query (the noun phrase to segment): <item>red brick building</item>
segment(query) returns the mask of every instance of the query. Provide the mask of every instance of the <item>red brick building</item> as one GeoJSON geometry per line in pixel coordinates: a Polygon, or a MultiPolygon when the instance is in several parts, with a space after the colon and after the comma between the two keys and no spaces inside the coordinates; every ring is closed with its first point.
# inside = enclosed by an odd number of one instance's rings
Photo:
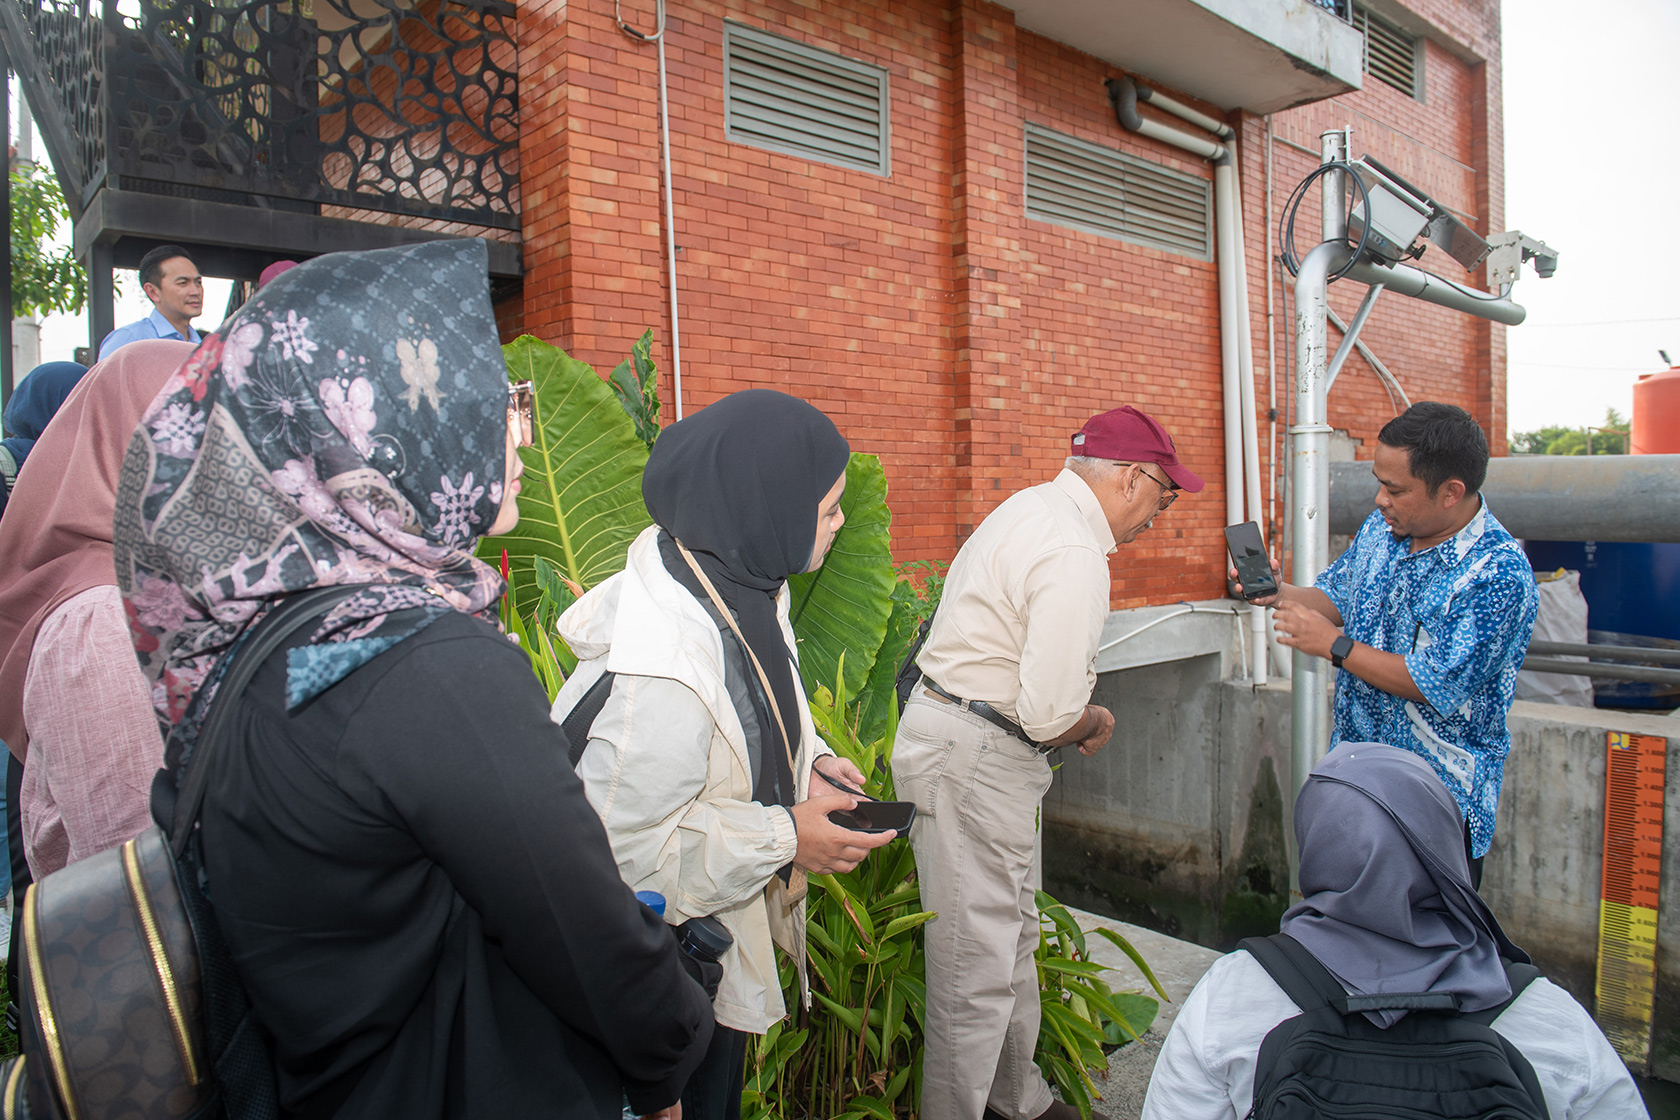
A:
{"type": "MultiPolygon", "coordinates": [[[[1262,487],[1258,513],[1275,535],[1285,515],[1277,469],[1292,396],[1288,309],[1275,229],[1287,195],[1317,163],[1321,131],[1352,127],[1354,155],[1370,153],[1486,235],[1503,229],[1497,0],[671,0],[665,15],[663,93],[653,31],[656,0],[364,0],[295,17],[283,6],[230,10],[176,36],[185,0],[124,15],[96,0],[1,0],[0,31],[48,142],[90,272],[93,337],[111,327],[110,275],[162,241],[192,245],[206,273],[251,279],[270,261],[456,233],[491,237],[491,269],[504,334],[534,333],[605,369],[653,327],[667,417],[677,414],[673,328],[680,326],[683,410],[749,385],[775,385],[813,400],[887,467],[899,559],[949,559],[974,525],[1011,491],[1052,476],[1073,432],[1090,412],[1132,402],[1162,418],[1209,489],[1180,503],[1116,562],[1116,607],[1221,596],[1227,483],[1223,346],[1219,259],[1236,259],[1214,216],[1229,179],[1202,155],[1123,127],[1105,83],[1125,77],[1183,103],[1220,131],[1238,178],[1262,487]],[[668,108],[678,321],[672,322],[660,145],[661,103],[668,108]]],[[[1468,407],[1504,449],[1504,328],[1397,296],[1385,296],[1363,336],[1412,399],[1445,399],[1468,407]]],[[[1396,400],[1358,356],[1329,396],[1329,418],[1365,457],[1396,400]]],[[[1159,99],[1138,112],[1214,150],[1213,134],[1159,109],[1159,99]]],[[[1297,222],[1300,253],[1319,240],[1316,191],[1297,222]]],[[[1331,304],[1346,320],[1364,288],[1333,286],[1331,304]]],[[[1454,262],[1431,249],[1420,264],[1463,277],[1454,262]]]]}
{"type": "MultiPolygon", "coordinates": [[[[1115,564],[1115,607],[1222,595],[1224,488],[1219,313],[1211,212],[1201,253],[1076,228],[1028,214],[1026,150],[1033,129],[1164,167],[1176,189],[1212,181],[1210,162],[1120,128],[1103,81],[1128,74],[1233,126],[1242,195],[1263,472],[1272,470],[1271,369],[1276,371],[1278,461],[1291,376],[1276,242],[1277,214],[1291,188],[1316,165],[1321,131],[1351,126],[1354,155],[1370,152],[1486,234],[1503,229],[1498,5],[1492,0],[1417,0],[1352,8],[1351,23],[1304,0],[986,3],[981,0],[702,0],[670,4],[665,39],[685,410],[746,386],[771,385],[808,398],[832,415],[856,448],[881,455],[887,469],[898,559],[949,559],[975,523],[1013,490],[1054,474],[1072,433],[1090,412],[1133,402],[1161,418],[1209,489],[1180,503],[1115,564]],[[761,31],[850,62],[884,77],[886,173],[770,147],[729,128],[742,77],[726,66],[725,38],[761,31]],[[1266,39],[1273,17],[1320,23],[1332,67],[1316,67],[1266,39]],[[1152,60],[1103,47],[1176,36],[1185,42],[1152,60]],[[1258,71],[1245,88],[1231,71],[1258,71]]],[[[518,10],[524,289],[499,307],[507,336],[530,331],[605,369],[652,325],[668,419],[674,398],[662,210],[656,49],[619,29],[612,0],[527,0],[518,10]]],[[[1502,454],[1505,428],[1503,327],[1397,297],[1379,305],[1363,337],[1414,399],[1445,399],[1472,410],[1502,454]]],[[[1330,399],[1330,422],[1369,448],[1395,405],[1362,357],[1353,357],[1330,399]]],[[[1317,198],[1308,199],[1299,222],[1301,253],[1318,241],[1317,198]]],[[[1332,290],[1332,305],[1346,321],[1364,290],[1332,290]]],[[[652,32],[651,4],[623,4],[625,20],[652,32]]],[[[1433,250],[1422,265],[1464,273],[1433,250]]]]}

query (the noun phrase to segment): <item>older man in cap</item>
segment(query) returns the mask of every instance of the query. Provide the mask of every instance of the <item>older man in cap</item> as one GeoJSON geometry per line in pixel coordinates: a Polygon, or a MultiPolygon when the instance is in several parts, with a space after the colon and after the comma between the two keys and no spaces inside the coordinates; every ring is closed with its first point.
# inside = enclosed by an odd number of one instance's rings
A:
{"type": "Polygon", "coordinates": [[[1040,800],[1051,783],[1051,753],[1068,744],[1091,756],[1109,740],[1115,721],[1109,710],[1091,703],[1098,643],[1111,598],[1108,556],[1146,530],[1182,491],[1201,491],[1203,481],[1179,463],[1171,438],[1156,420],[1129,405],[1093,417],[1072,439],[1071,455],[1055,480],[1017,492],[990,514],[961,549],[947,575],[943,597],[917,662],[924,674],[905,709],[894,746],[893,769],[898,794],[921,808],[912,836],[924,908],[939,913],[927,928],[927,1025],[921,1114],[929,1120],[1074,1120],[1078,1110],[1055,1099],[1032,1060],[1041,1023],[1034,951],[1040,929],[1030,875],[1036,856],[1040,800]]]}

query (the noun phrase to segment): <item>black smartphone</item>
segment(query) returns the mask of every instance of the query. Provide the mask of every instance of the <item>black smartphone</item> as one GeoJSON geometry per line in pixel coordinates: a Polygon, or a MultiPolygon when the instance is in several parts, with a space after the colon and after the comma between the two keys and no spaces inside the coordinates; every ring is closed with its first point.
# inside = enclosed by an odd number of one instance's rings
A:
{"type": "Polygon", "coordinates": [[[828,813],[829,820],[841,827],[865,833],[878,833],[895,830],[900,837],[906,836],[914,821],[917,807],[913,802],[901,801],[862,801],[852,810],[838,810],[828,813]]]}
{"type": "Polygon", "coordinates": [[[1245,600],[1251,601],[1256,598],[1276,594],[1278,588],[1257,522],[1251,521],[1229,526],[1224,529],[1229,552],[1241,583],[1245,600]]]}

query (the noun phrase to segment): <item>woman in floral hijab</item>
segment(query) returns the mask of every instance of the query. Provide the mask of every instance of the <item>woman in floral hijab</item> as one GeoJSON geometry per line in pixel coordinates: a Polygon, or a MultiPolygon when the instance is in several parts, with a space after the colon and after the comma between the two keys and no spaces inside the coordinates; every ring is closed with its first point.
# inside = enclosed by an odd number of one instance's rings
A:
{"type": "Polygon", "coordinates": [[[489,621],[503,582],[471,550],[483,534],[508,531],[517,519],[518,437],[529,430],[514,410],[489,302],[485,246],[476,240],[319,257],[270,282],[197,349],[146,412],[123,461],[114,528],[116,569],[132,633],[177,776],[188,766],[210,702],[235,705],[232,732],[213,755],[200,836],[210,900],[273,1050],[282,1111],[317,1116],[617,1116],[624,1095],[649,1114],[672,1103],[705,1049],[712,1017],[703,992],[683,975],[669,931],[624,887],[527,659],[489,621]],[[285,595],[330,584],[360,588],[262,664],[242,695],[215,698],[238,641],[285,595]]]}

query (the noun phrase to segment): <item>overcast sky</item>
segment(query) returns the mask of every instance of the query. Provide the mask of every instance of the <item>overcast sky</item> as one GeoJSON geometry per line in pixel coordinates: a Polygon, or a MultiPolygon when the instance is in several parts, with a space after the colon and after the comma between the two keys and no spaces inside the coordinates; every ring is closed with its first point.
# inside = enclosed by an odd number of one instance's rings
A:
{"type": "MultiPolygon", "coordinates": [[[[1508,0],[1503,4],[1506,168],[1506,226],[1539,238],[1561,253],[1557,274],[1542,281],[1527,267],[1512,296],[1530,311],[1525,325],[1507,331],[1509,423],[1513,430],[1601,423],[1608,406],[1627,414],[1636,376],[1662,368],[1660,348],[1680,363],[1680,144],[1674,142],[1673,110],[1680,105],[1680,1],[1626,0],[1594,9],[1576,0],[1508,0]]],[[[87,336],[83,318],[53,316],[43,329],[43,359],[66,357],[87,336]]],[[[151,310],[133,273],[125,273],[115,318],[118,325],[141,317],[151,310]]],[[[228,282],[208,280],[201,331],[219,325],[228,297],[228,282]]]]}
{"type": "Polygon", "coordinates": [[[1509,420],[1513,430],[1601,423],[1607,406],[1627,414],[1637,375],[1661,370],[1660,348],[1680,364],[1680,147],[1676,144],[1673,114],[1680,102],[1680,4],[1672,0],[1627,0],[1595,7],[1572,0],[1508,0],[1503,4],[1506,226],[1543,240],[1561,254],[1555,277],[1542,281],[1527,267],[1512,296],[1529,311],[1525,324],[1507,331],[1509,420]]]}

